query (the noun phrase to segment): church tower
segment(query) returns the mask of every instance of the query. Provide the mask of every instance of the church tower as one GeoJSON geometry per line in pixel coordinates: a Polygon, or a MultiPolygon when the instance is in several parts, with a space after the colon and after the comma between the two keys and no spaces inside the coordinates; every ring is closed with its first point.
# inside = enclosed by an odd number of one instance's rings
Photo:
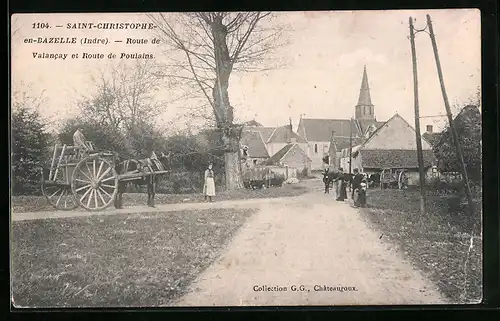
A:
{"type": "Polygon", "coordinates": [[[358,102],[355,108],[355,120],[375,120],[374,107],[371,101],[370,90],[369,91],[368,79],[366,70],[366,66],[364,66],[364,71],[360,91],[358,102]]]}

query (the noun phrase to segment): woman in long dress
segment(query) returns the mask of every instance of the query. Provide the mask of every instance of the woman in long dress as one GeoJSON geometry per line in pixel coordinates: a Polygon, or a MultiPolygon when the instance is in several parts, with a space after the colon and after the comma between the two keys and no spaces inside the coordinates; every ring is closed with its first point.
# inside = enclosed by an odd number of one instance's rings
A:
{"type": "Polygon", "coordinates": [[[215,196],[215,187],[214,176],[214,172],[212,168],[212,164],[209,164],[208,168],[205,172],[204,179],[204,190],[203,188],[204,193],[205,201],[207,201],[207,197],[210,202],[212,202],[212,197],[215,196]]]}
{"type": "Polygon", "coordinates": [[[337,196],[336,200],[339,201],[343,201],[347,198],[346,185],[345,179],[346,179],[345,175],[342,168],[339,168],[339,172],[337,180],[338,184],[337,182],[337,196]]]}

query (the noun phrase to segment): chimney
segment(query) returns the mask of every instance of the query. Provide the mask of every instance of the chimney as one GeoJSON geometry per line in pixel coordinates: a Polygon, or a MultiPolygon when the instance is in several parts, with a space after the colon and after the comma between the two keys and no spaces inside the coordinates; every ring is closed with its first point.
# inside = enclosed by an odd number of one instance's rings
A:
{"type": "Polygon", "coordinates": [[[431,125],[427,125],[426,128],[426,132],[428,133],[432,133],[433,131],[433,126],[431,125]]]}
{"type": "Polygon", "coordinates": [[[295,143],[296,141],[293,136],[293,130],[291,118],[290,116],[289,121],[289,125],[287,127],[287,143],[295,143]]]}

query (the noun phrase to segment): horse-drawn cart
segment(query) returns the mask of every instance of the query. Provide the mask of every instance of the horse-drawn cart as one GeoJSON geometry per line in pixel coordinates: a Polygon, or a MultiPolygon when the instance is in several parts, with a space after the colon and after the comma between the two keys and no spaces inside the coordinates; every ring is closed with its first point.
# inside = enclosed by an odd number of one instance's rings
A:
{"type": "Polygon", "coordinates": [[[118,157],[116,153],[107,151],[95,152],[84,151],[74,146],[55,144],[49,171],[42,168],[42,180],[41,184],[42,192],[52,206],[60,210],[70,210],[81,207],[89,211],[97,211],[104,210],[113,203],[118,192],[120,182],[132,181],[163,174],[168,172],[159,160],[154,158],[147,158],[147,162],[132,160],[127,161],[145,165],[137,166],[131,171],[127,165],[122,172],[117,172],[117,161],[118,157]]]}

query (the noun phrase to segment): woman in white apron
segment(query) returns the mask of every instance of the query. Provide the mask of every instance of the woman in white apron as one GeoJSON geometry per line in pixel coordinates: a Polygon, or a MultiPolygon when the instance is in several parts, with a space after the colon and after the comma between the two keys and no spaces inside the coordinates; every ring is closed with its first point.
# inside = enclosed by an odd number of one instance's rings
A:
{"type": "Polygon", "coordinates": [[[212,202],[212,197],[215,196],[215,190],[214,173],[212,169],[212,164],[209,164],[208,168],[205,172],[204,179],[204,187],[203,189],[204,193],[205,201],[207,201],[207,197],[210,202],[212,202]]]}

